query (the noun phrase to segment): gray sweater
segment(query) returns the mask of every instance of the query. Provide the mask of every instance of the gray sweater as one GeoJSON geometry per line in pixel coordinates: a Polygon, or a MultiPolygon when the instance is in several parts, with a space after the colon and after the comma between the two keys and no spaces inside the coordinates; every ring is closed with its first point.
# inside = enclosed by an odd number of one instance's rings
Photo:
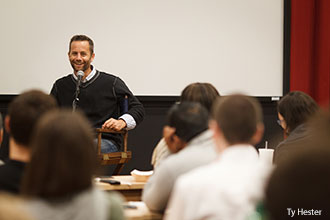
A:
{"type": "Polygon", "coordinates": [[[95,220],[124,219],[122,207],[122,201],[120,197],[116,194],[109,194],[103,191],[97,190],[99,189],[92,188],[70,198],[64,200],[53,202],[41,199],[31,199],[26,202],[26,208],[32,215],[36,220],[95,220]]]}
{"type": "Polygon", "coordinates": [[[145,202],[149,209],[154,211],[163,212],[165,209],[171,193],[173,187],[176,180],[180,175],[185,173],[195,168],[208,163],[216,159],[217,153],[216,155],[215,146],[212,137],[212,132],[209,130],[203,132],[196,137],[192,139],[184,149],[177,153],[171,155],[162,161],[162,163],[155,170],[153,176],[150,177],[147,183],[144,188],[142,198],[143,202],[145,202]]]}

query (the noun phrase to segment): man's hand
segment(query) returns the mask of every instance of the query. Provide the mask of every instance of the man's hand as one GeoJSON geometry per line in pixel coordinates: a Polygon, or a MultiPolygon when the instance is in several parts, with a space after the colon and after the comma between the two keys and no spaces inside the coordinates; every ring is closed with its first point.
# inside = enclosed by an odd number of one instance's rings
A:
{"type": "Polygon", "coordinates": [[[125,121],[121,119],[117,120],[113,118],[111,118],[107,120],[102,126],[102,128],[107,129],[112,129],[116,131],[119,131],[126,127],[127,125],[125,121]]]}

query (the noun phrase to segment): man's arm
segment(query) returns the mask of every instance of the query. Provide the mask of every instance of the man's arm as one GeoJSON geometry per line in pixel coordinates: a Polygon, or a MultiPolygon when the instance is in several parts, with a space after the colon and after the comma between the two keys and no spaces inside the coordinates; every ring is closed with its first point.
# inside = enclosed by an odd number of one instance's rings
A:
{"type": "Polygon", "coordinates": [[[125,96],[127,96],[128,101],[128,111],[123,113],[131,115],[134,119],[137,125],[138,124],[143,120],[145,113],[144,107],[143,106],[140,101],[136,98],[123,81],[119,78],[118,77],[117,82],[115,85],[115,91],[118,97],[119,98],[123,100],[125,99],[125,96]]]}
{"type": "Polygon", "coordinates": [[[145,112],[143,106],[139,101],[132,93],[123,81],[119,78],[117,78],[117,82],[114,86],[114,88],[117,98],[124,100],[126,96],[128,100],[128,111],[126,112],[121,116],[117,119],[111,118],[106,121],[103,125],[102,128],[108,128],[112,129],[119,130],[126,128],[129,130],[135,128],[136,125],[140,123],[143,119],[145,112]]]}

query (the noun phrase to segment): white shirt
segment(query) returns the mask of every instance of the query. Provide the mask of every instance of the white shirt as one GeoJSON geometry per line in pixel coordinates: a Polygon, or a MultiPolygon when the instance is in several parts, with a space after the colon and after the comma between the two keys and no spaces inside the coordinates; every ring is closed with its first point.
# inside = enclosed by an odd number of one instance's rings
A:
{"type": "Polygon", "coordinates": [[[264,168],[254,147],[249,145],[235,145],[229,147],[221,153],[217,161],[205,166],[196,169],[180,177],[177,181],[174,188],[165,217],[168,220],[219,220],[243,220],[254,211],[255,205],[259,202],[263,195],[264,183],[270,172],[269,166],[264,168]]]}
{"type": "MultiPolygon", "coordinates": [[[[126,113],[121,116],[118,118],[124,120],[126,123],[126,129],[129,130],[134,129],[136,126],[136,122],[134,118],[129,114],[126,113]]],[[[90,81],[96,73],[96,68],[93,68],[95,67],[91,65],[92,72],[91,70],[90,74],[82,81],[84,83],[90,81]]],[[[77,80],[78,80],[77,76],[73,73],[72,74],[76,81],[77,80]]]]}

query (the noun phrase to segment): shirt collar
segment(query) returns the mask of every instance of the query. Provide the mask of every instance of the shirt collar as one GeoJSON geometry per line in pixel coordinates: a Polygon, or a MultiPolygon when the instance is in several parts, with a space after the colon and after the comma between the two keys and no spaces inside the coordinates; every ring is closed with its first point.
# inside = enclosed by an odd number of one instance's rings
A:
{"type": "MultiPolygon", "coordinates": [[[[82,81],[84,83],[90,81],[96,73],[96,68],[95,68],[91,65],[92,72],[91,70],[90,74],[82,81]]],[[[78,80],[77,76],[73,73],[72,74],[75,80],[78,80]]]]}

